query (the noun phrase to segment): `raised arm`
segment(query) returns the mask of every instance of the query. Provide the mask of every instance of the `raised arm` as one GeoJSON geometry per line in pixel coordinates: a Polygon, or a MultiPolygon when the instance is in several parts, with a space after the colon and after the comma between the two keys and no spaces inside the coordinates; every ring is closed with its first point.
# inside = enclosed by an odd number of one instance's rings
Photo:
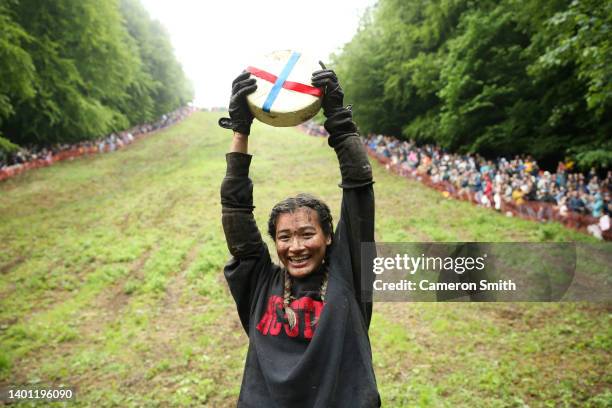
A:
{"type": "Polygon", "coordinates": [[[253,301],[260,286],[260,272],[271,262],[268,251],[253,217],[253,185],[248,175],[252,156],[248,154],[248,138],[253,118],[246,104],[245,96],[256,89],[255,80],[250,78],[248,73],[243,73],[234,80],[229,110],[230,118],[219,119],[220,126],[234,130],[230,151],[226,156],[227,168],[221,187],[222,222],[228,248],[233,258],[225,266],[224,273],[232,294],[237,305],[239,315],[244,328],[248,333],[248,324],[253,301]]]}
{"type": "MultiPolygon", "coordinates": [[[[369,326],[373,304],[362,292],[362,288],[371,287],[374,275],[369,265],[362,271],[361,242],[374,242],[374,200],[372,172],[364,146],[353,121],[351,108],[343,106],[343,92],[334,71],[324,69],[313,73],[312,85],[326,89],[322,107],[326,118],[325,127],[329,134],[328,144],[335,150],[339,163],[342,181],[340,185],[343,191],[340,219],[334,237],[334,251],[339,251],[339,256],[333,256],[333,262],[339,262],[338,269],[342,272],[342,276],[352,289],[361,306],[366,325],[369,326]]],[[[370,264],[375,253],[363,258],[370,264]]]]}
{"type": "Polygon", "coordinates": [[[222,118],[218,121],[220,126],[234,131],[229,153],[226,156],[227,168],[226,175],[221,186],[222,221],[229,250],[234,257],[239,259],[257,255],[263,242],[253,216],[252,183],[248,176],[251,157],[248,153],[248,138],[253,117],[246,103],[246,95],[255,91],[257,87],[255,79],[250,77],[249,72],[243,72],[232,82],[232,95],[230,100],[229,109],[230,118],[222,118]]]}
{"type": "Polygon", "coordinates": [[[244,134],[235,131],[232,140],[230,148],[230,152],[234,152],[239,153],[248,154],[248,136],[244,134]]]}

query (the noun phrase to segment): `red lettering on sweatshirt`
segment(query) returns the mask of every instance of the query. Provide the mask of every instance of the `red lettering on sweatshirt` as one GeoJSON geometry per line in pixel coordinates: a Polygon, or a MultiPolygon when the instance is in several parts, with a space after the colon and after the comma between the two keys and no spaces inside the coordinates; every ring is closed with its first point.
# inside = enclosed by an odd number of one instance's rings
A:
{"type": "Polygon", "coordinates": [[[318,324],[319,318],[324,306],[323,302],[308,297],[304,297],[294,300],[290,303],[290,307],[295,311],[296,319],[296,324],[292,330],[286,320],[282,297],[273,294],[269,299],[266,309],[260,321],[256,327],[263,335],[269,335],[276,336],[280,334],[282,326],[288,337],[298,337],[301,331],[302,337],[309,340],[311,339],[318,324]]]}
{"type": "Polygon", "coordinates": [[[276,312],[279,308],[282,309],[283,302],[281,297],[277,296],[271,296],[268,301],[267,308],[262,318],[256,328],[265,335],[270,334],[276,336],[280,333],[281,323],[277,321],[277,312],[276,312]]]}

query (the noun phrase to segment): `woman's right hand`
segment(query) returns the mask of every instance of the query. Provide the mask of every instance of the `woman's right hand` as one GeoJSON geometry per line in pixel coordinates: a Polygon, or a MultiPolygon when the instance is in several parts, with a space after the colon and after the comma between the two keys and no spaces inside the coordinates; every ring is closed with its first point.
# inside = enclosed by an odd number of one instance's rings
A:
{"type": "Polygon", "coordinates": [[[247,137],[250,133],[250,128],[253,121],[253,116],[246,102],[246,96],[257,89],[256,79],[251,77],[249,72],[245,71],[232,81],[232,93],[229,105],[229,114],[230,118],[220,118],[219,125],[224,128],[233,130],[247,137]]]}

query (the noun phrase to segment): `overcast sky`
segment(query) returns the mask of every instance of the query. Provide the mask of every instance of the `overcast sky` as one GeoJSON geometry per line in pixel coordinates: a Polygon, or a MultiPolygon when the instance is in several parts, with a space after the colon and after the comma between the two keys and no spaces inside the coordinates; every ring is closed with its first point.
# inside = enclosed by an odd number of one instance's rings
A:
{"type": "Polygon", "coordinates": [[[336,0],[284,1],[276,0],[260,2],[240,0],[141,0],[153,18],[161,21],[170,34],[176,55],[194,86],[196,105],[205,107],[227,106],[232,79],[257,57],[276,50],[293,49],[326,61],[330,53],[336,51],[352,38],[357,29],[361,16],[368,6],[375,4],[376,0],[336,0]]]}

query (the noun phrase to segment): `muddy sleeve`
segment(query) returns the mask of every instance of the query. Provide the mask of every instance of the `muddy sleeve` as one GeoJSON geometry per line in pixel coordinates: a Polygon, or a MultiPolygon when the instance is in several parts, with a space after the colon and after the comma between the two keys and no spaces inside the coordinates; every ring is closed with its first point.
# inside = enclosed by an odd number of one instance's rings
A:
{"type": "Polygon", "coordinates": [[[224,269],[224,274],[237,306],[238,312],[243,326],[248,334],[248,324],[255,301],[261,288],[261,272],[270,267],[271,262],[267,247],[263,241],[253,215],[253,185],[248,175],[252,155],[241,153],[233,152],[226,154],[227,170],[221,186],[222,223],[228,248],[232,256],[224,269]]]}
{"type": "Polygon", "coordinates": [[[345,109],[328,118],[326,122],[326,128],[330,134],[328,141],[329,145],[334,148],[339,162],[343,194],[340,217],[334,237],[334,259],[341,264],[339,269],[343,272],[343,276],[354,292],[363,314],[367,326],[369,327],[372,312],[371,291],[374,276],[371,265],[376,253],[370,250],[362,252],[361,244],[365,242],[374,242],[374,219],[375,213],[372,171],[363,142],[352,119],[352,114],[349,109],[345,109]]]}

